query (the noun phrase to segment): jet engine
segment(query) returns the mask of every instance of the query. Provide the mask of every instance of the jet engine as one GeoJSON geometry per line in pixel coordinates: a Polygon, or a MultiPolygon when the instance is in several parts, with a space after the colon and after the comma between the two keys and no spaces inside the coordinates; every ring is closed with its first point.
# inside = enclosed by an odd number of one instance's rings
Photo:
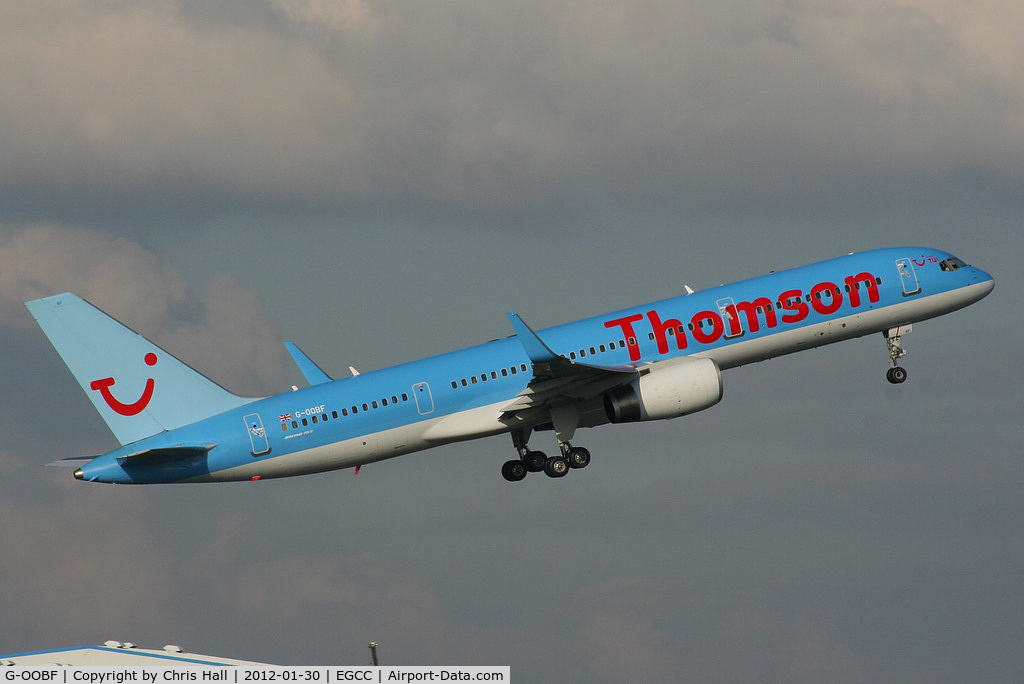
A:
{"type": "Polygon", "coordinates": [[[714,360],[706,358],[687,358],[676,362],[669,362],[663,367],[656,366],[649,372],[628,385],[614,389],[604,396],[604,405],[608,419],[613,423],[623,423],[675,418],[708,408],[719,402],[724,394],[720,370],[714,360]]]}

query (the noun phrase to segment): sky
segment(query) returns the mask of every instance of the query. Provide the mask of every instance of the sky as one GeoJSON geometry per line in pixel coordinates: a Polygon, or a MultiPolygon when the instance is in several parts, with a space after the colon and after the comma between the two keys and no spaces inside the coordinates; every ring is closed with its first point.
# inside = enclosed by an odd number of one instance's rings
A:
{"type": "MultiPolygon", "coordinates": [[[[1024,446],[1020,253],[1024,247],[1024,5],[1010,0],[808,0],[477,2],[386,0],[42,0],[0,4],[0,415],[0,653],[14,653],[118,640],[279,664],[367,664],[372,640],[384,664],[509,664],[516,682],[724,681],[857,682],[1020,681],[1024,676],[1024,446]],[[240,395],[272,394],[303,382],[281,345],[292,339],[334,376],[379,368],[508,335],[507,310],[539,328],[854,251],[897,244],[945,248],[995,275],[994,294],[966,310],[919,325],[905,340],[909,381],[890,387],[884,339],[873,336],[729,371],[721,405],[674,421],[596,428],[577,435],[593,454],[592,466],[558,481],[538,476],[510,485],[498,470],[515,453],[507,436],[439,448],[363,468],[260,483],[124,487],[81,483],[48,461],[112,450],[115,441],[22,305],[28,299],[73,290],[240,395]]],[[[551,433],[540,433],[530,446],[553,450],[551,433]]]]}

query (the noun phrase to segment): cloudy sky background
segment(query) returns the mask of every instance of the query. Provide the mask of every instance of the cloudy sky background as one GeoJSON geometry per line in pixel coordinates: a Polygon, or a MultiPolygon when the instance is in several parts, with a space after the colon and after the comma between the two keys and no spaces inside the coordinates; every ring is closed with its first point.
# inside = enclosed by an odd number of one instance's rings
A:
{"type": "MultiPolygon", "coordinates": [[[[120,640],[275,663],[362,664],[374,639],[390,664],[510,664],[516,681],[671,681],[681,679],[808,681],[1019,681],[1024,675],[1024,481],[1020,350],[1024,182],[1024,6],[1010,0],[784,0],[701,2],[441,2],[322,0],[0,3],[0,302],[3,445],[0,449],[0,653],[120,640]],[[351,471],[254,484],[128,488],[81,484],[46,461],[109,450],[116,444],[21,303],[72,289],[240,394],[275,393],[302,381],[280,345],[292,338],[330,372],[365,371],[507,335],[509,309],[540,327],[861,249],[917,243],[947,249],[996,275],[996,292],[970,309],[917,327],[907,340],[909,383],[887,385],[885,342],[875,336],[727,373],[723,404],[685,420],[587,431],[593,465],[560,481],[537,476],[511,486],[498,473],[513,449],[507,437],[448,447],[351,471]]],[[[554,440],[543,432],[530,443],[545,449],[554,440]]]]}

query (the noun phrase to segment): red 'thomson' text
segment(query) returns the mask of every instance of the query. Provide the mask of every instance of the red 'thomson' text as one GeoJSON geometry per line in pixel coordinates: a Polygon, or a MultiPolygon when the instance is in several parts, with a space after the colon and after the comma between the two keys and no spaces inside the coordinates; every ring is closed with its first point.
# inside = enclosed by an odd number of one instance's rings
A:
{"type": "Polygon", "coordinates": [[[675,338],[677,350],[687,349],[688,343],[687,330],[696,342],[702,344],[712,344],[720,339],[738,336],[747,331],[756,332],[763,328],[775,328],[781,323],[797,323],[807,318],[812,310],[822,315],[830,315],[839,311],[847,298],[852,309],[862,306],[861,290],[866,289],[869,303],[880,301],[875,275],[865,272],[844,278],[845,291],[833,282],[820,282],[806,294],[797,288],[781,292],[775,302],[766,297],[758,297],[752,301],[730,302],[717,311],[703,310],[694,314],[687,325],[675,318],[663,319],[656,310],[626,316],[604,322],[605,328],[620,328],[627,345],[631,362],[642,359],[634,324],[646,318],[650,325],[660,354],[669,353],[669,335],[675,338]]]}

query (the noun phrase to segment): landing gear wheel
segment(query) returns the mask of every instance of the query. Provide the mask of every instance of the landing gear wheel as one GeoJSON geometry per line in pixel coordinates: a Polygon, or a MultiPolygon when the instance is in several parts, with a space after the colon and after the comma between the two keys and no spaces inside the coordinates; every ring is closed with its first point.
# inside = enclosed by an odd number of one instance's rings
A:
{"type": "Polygon", "coordinates": [[[502,475],[507,481],[514,482],[523,480],[527,474],[527,468],[521,460],[510,460],[504,463],[501,469],[502,475]]]}
{"type": "Polygon", "coordinates": [[[539,472],[544,471],[547,461],[548,460],[546,454],[540,451],[528,451],[523,458],[522,461],[525,465],[526,470],[529,472],[539,472]]]}
{"type": "Polygon", "coordinates": [[[591,457],[590,452],[586,449],[582,447],[571,447],[566,455],[568,465],[572,468],[577,469],[586,467],[590,463],[591,457]]]}
{"type": "Polygon", "coordinates": [[[545,474],[552,478],[559,478],[565,476],[569,470],[569,465],[566,459],[560,456],[556,456],[548,458],[544,468],[545,474]]]}
{"type": "Polygon", "coordinates": [[[907,371],[903,368],[899,366],[895,366],[889,370],[886,375],[888,381],[893,384],[899,384],[904,382],[907,378],[907,371]]]}

